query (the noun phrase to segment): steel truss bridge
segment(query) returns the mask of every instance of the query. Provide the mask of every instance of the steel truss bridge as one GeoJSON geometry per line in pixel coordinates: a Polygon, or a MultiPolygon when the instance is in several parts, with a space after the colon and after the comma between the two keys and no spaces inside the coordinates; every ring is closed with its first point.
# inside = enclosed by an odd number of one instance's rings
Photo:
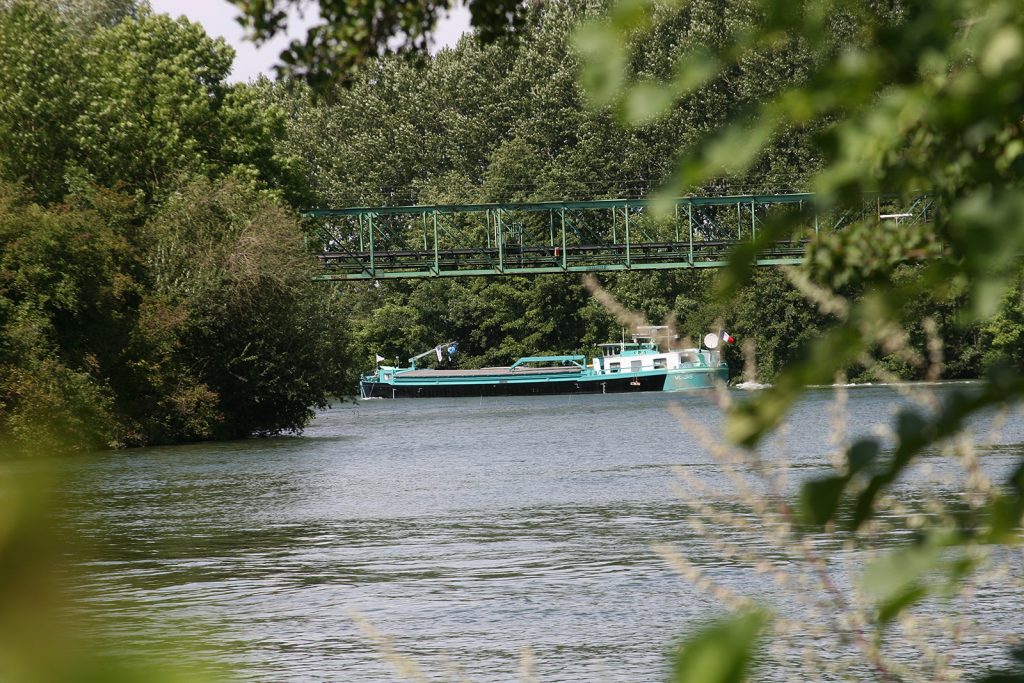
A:
{"type": "Polygon", "coordinates": [[[836,231],[855,221],[875,220],[893,230],[912,222],[928,221],[934,209],[927,195],[905,198],[866,196],[861,206],[824,214],[815,209],[812,193],[680,198],[656,205],[653,199],[609,199],[589,201],[376,207],[307,210],[303,216],[314,224],[323,280],[360,280],[615,271],[722,267],[727,261],[729,250],[752,239],[772,220],[785,220],[798,227],[785,239],[771,242],[755,255],[756,265],[795,265],[802,261],[806,244],[821,231],[836,231]]]}

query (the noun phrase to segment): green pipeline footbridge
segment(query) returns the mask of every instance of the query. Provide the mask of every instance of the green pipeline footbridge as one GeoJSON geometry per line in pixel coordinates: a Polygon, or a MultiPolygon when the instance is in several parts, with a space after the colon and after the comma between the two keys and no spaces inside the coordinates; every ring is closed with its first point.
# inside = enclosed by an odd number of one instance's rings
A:
{"type": "Polygon", "coordinates": [[[927,195],[899,198],[880,195],[864,198],[862,205],[824,212],[817,208],[812,193],[678,198],[667,200],[633,199],[603,199],[588,201],[326,208],[303,211],[304,219],[311,222],[323,280],[359,280],[510,275],[720,267],[726,264],[730,249],[753,239],[773,221],[786,220],[788,237],[762,245],[755,258],[756,265],[794,265],[801,262],[807,243],[821,232],[839,230],[855,221],[877,220],[881,228],[898,230],[912,222],[929,221],[935,209],[927,195]]]}

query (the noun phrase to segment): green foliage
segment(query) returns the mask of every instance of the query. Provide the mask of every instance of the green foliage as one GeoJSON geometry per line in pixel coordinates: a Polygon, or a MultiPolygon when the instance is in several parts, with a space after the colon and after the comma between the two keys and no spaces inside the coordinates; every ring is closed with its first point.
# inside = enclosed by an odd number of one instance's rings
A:
{"type": "Polygon", "coordinates": [[[108,186],[121,182],[129,189],[141,189],[149,196],[157,196],[183,174],[219,175],[229,169],[236,173],[251,167],[253,175],[288,191],[297,190],[289,182],[287,165],[275,153],[272,140],[280,135],[282,122],[278,110],[260,106],[250,87],[225,84],[235,53],[222,39],[207,36],[200,25],[142,11],[139,16],[94,34],[82,56],[87,66],[79,83],[81,108],[75,128],[78,165],[87,171],[93,181],[108,186]]]}
{"type": "Polygon", "coordinates": [[[0,437],[10,449],[29,443],[55,450],[243,436],[301,429],[316,407],[324,407],[331,396],[345,393],[347,364],[342,355],[346,318],[335,293],[312,281],[313,269],[296,222],[269,194],[234,180],[212,181],[200,179],[181,187],[141,229],[132,224],[130,205],[102,191],[73,205],[48,210],[26,202],[6,187],[0,213],[0,402],[3,406],[0,437]]]}
{"type": "Polygon", "coordinates": [[[45,200],[61,199],[63,192],[63,169],[73,148],[73,128],[77,111],[72,105],[80,61],[74,58],[81,48],[60,16],[34,2],[19,1],[0,5],[0,103],[0,173],[5,180],[22,182],[45,200]]]}
{"type": "Polygon", "coordinates": [[[112,27],[127,17],[136,16],[140,7],[138,0],[45,0],[51,5],[66,19],[72,32],[84,36],[92,33],[99,29],[112,27]]]}
{"type": "Polygon", "coordinates": [[[344,393],[345,362],[339,355],[346,322],[335,293],[313,281],[313,264],[306,254],[298,224],[271,196],[231,179],[217,183],[197,179],[172,195],[145,228],[150,276],[154,284],[150,305],[176,312],[177,324],[169,327],[166,318],[150,315],[140,332],[154,345],[170,336],[178,342],[165,350],[173,380],[157,373],[153,381],[177,386],[155,410],[145,411],[146,418],[160,420],[162,429],[144,429],[174,440],[216,437],[239,437],[299,430],[311,419],[314,407],[325,407],[331,396],[344,393]],[[176,420],[167,426],[168,415],[176,420]]]}
{"type": "MultiPolygon", "coordinates": [[[[398,3],[375,0],[320,0],[317,4],[322,22],[311,27],[304,41],[294,39],[280,57],[284,65],[278,67],[279,76],[292,75],[302,77],[311,85],[324,92],[338,83],[350,83],[362,66],[373,58],[389,54],[425,53],[430,44],[430,36],[439,18],[456,4],[451,0],[420,0],[398,3]]],[[[250,31],[257,43],[262,43],[287,30],[288,12],[306,4],[297,0],[232,0],[242,12],[239,22],[250,31]]],[[[483,41],[491,41],[521,26],[523,19],[523,5],[516,0],[469,0],[468,5],[474,25],[483,41]]]]}
{"type": "Polygon", "coordinates": [[[6,442],[44,444],[49,448],[67,442],[88,448],[105,445],[113,436],[109,418],[114,406],[109,390],[95,380],[104,361],[118,354],[118,343],[124,328],[121,312],[136,298],[137,289],[128,272],[133,254],[123,238],[96,209],[79,211],[49,210],[24,202],[15,188],[0,185],[0,365],[0,406],[0,432],[6,442]]]}
{"type": "Polygon", "coordinates": [[[340,353],[346,321],[340,303],[331,290],[313,282],[313,262],[306,254],[296,220],[270,198],[232,180],[216,184],[201,179],[178,190],[146,228],[153,235],[153,273],[157,283],[156,295],[168,305],[182,306],[187,310],[176,360],[218,396],[217,409],[223,422],[213,428],[213,435],[237,437],[299,430],[313,417],[313,408],[326,408],[330,397],[344,392],[345,359],[340,353]]]}
{"type": "Polygon", "coordinates": [[[786,367],[800,360],[809,346],[835,322],[834,318],[823,314],[798,290],[789,282],[781,271],[762,269],[754,273],[749,284],[738,291],[729,310],[730,331],[739,339],[752,341],[758,358],[757,371],[759,381],[770,382],[786,367]]]}
{"type": "MultiPolygon", "coordinates": [[[[803,384],[826,379],[883,340],[889,322],[900,323],[908,306],[923,291],[952,282],[961,285],[974,316],[992,316],[1016,272],[1021,236],[1021,194],[1013,188],[1020,151],[1015,139],[1022,97],[1020,22],[1010,3],[984,2],[984,10],[969,2],[903,3],[898,11],[869,7],[854,13],[842,2],[792,12],[768,0],[753,4],[716,51],[720,77],[741,72],[750,61],[760,64],[772,54],[782,30],[809,58],[803,77],[756,96],[750,112],[734,108],[731,122],[689,149],[677,169],[672,191],[684,191],[715,176],[747,171],[772,150],[772,141],[784,127],[828,122],[817,142],[827,168],[813,179],[822,210],[858,202],[864,192],[880,190],[908,195],[925,187],[941,208],[932,227],[937,240],[929,242],[918,229],[891,233],[892,239],[866,239],[863,229],[846,230],[815,246],[814,261],[818,282],[834,284],[869,281],[877,292],[864,297],[838,332],[822,337],[809,361],[798,366],[768,394],[736,410],[729,432],[740,442],[752,445],[779,420],[803,384]],[[896,286],[884,276],[897,263],[935,253],[938,243],[954,257],[929,262],[916,282],[896,286]],[[838,21],[860,38],[843,46],[829,24],[838,21]],[[971,31],[955,31],[958,25],[971,25],[971,31]]],[[[649,11],[622,24],[613,18],[603,49],[612,50],[611,41],[649,31],[649,11]]],[[[737,259],[731,283],[743,282],[750,275],[746,259],[737,259]]],[[[762,232],[762,240],[776,239],[792,228],[784,222],[762,232]]],[[[628,60],[623,60],[614,79],[627,82],[628,60]]],[[[684,58],[680,78],[695,68],[684,58]]],[[[630,97],[622,87],[609,97],[630,97]]]]}
{"type": "Polygon", "coordinates": [[[209,39],[199,26],[116,1],[60,2],[14,0],[0,4],[0,279],[0,441],[8,453],[33,445],[32,453],[273,433],[299,429],[332,394],[345,392],[345,318],[335,291],[312,283],[312,272],[299,225],[279,201],[304,197],[288,157],[279,153],[274,141],[282,135],[283,112],[265,102],[258,88],[226,84],[233,53],[222,40],[209,39]]]}
{"type": "Polygon", "coordinates": [[[980,325],[981,341],[982,348],[986,349],[983,362],[986,366],[1001,365],[1009,366],[1018,374],[1024,374],[1024,271],[1020,272],[1015,283],[1007,291],[997,313],[980,325]]]}
{"type": "Polygon", "coordinates": [[[0,7],[0,101],[0,171],[6,179],[21,182],[43,202],[59,201],[68,192],[92,183],[158,198],[170,190],[182,175],[201,174],[211,177],[244,172],[282,191],[287,199],[299,200],[305,195],[294,174],[293,161],[278,154],[273,141],[283,133],[283,112],[262,102],[253,87],[226,84],[234,53],[222,39],[210,39],[198,25],[141,9],[125,16],[115,7],[62,5],[60,14],[43,0],[16,0],[0,7]],[[122,20],[103,20],[92,31],[77,31],[74,24],[89,7],[122,20]]]}
{"type": "Polygon", "coordinates": [[[923,599],[930,593],[942,591],[949,592],[972,570],[972,561],[963,550],[955,548],[957,541],[955,534],[932,534],[919,543],[903,547],[878,558],[868,566],[862,576],[866,594],[878,604],[878,621],[881,626],[887,626],[902,612],[923,599]]]}
{"type": "MultiPolygon", "coordinates": [[[[809,251],[809,289],[819,288],[815,300],[837,320],[775,378],[772,388],[732,407],[725,432],[733,442],[752,449],[780,424],[807,384],[827,383],[856,364],[868,363],[871,371],[909,375],[923,364],[911,349],[913,338],[935,358],[950,332],[935,333],[935,318],[943,318],[947,328],[967,324],[966,331],[952,334],[959,372],[981,359],[963,338],[997,343],[984,360],[993,365],[980,388],[952,392],[942,404],[933,403],[925,410],[904,410],[897,416],[891,453],[874,437],[849,446],[842,469],[804,484],[798,502],[801,517],[814,529],[835,522],[870,534],[876,510],[898,480],[926,451],[956,438],[979,411],[1013,404],[1024,392],[1019,370],[993,364],[1002,359],[1016,365],[1024,202],[1019,180],[1024,162],[1019,126],[1024,105],[1024,24],[1018,3],[1005,0],[943,0],[939,2],[857,3],[840,0],[806,4],[769,0],[729,3],[689,3],[708,17],[735,16],[707,41],[691,44],[673,72],[652,77],[634,66],[658,16],[653,3],[617,2],[608,16],[581,28],[576,42],[588,62],[583,78],[594,104],[615,108],[623,120],[636,124],[669,115],[693,85],[701,92],[715,91],[721,81],[743,82],[746,68],[765,85],[760,90],[748,84],[749,100],[740,99],[697,142],[684,141],[667,193],[697,192],[714,179],[749,174],[777,153],[778,138],[803,129],[813,132],[814,155],[820,160],[809,180],[819,213],[862,211],[864,196],[878,196],[880,214],[883,202],[909,203],[926,191],[935,208],[930,225],[875,224],[875,217],[816,240],[809,251]],[[791,51],[799,57],[778,60],[791,51]]],[[[972,569],[972,545],[1020,541],[1020,467],[1003,490],[987,493],[972,514],[950,514],[951,526],[936,525],[920,531],[918,543],[897,550],[870,567],[864,578],[877,603],[876,623],[883,628],[942,584],[955,585],[972,569]]],[[[719,291],[742,298],[742,287],[754,277],[750,259],[761,244],[792,235],[801,218],[795,216],[759,230],[759,243],[737,250],[719,291]]]]}
{"type": "Polygon", "coordinates": [[[740,613],[707,626],[688,638],[679,648],[674,658],[672,675],[669,680],[673,683],[739,683],[747,679],[755,651],[759,634],[768,622],[767,614],[759,611],[740,613]]]}

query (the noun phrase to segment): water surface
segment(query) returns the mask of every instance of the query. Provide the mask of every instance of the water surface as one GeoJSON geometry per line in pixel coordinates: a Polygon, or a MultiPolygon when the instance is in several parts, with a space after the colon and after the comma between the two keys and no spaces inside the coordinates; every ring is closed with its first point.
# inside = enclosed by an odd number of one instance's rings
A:
{"type": "MultiPolygon", "coordinates": [[[[726,558],[708,535],[695,533],[686,521],[698,512],[673,492],[673,466],[681,466],[709,487],[696,497],[721,509],[747,515],[734,484],[698,438],[682,429],[668,406],[681,405],[688,417],[717,436],[722,414],[709,397],[656,394],[374,401],[342,405],[322,413],[303,436],[112,453],[75,463],[74,496],[83,503],[72,523],[100,557],[85,569],[95,602],[122,617],[142,617],[155,625],[146,633],[125,633],[139,650],[184,640],[208,657],[233,664],[242,678],[270,681],[395,681],[394,670],[352,620],[356,612],[393,640],[395,649],[419,662],[429,680],[518,681],[523,646],[531,648],[536,676],[543,681],[651,681],[665,678],[666,653],[690,625],[722,611],[722,603],[675,574],[650,546],[669,542],[723,587],[765,600],[781,613],[799,616],[801,606],[767,578],[726,558]]],[[[767,443],[762,457],[785,474],[789,494],[800,480],[828,471],[833,388],[812,390],[794,412],[783,435],[767,443]]],[[[935,453],[898,486],[911,505],[957,496],[964,477],[958,464],[935,453]]],[[[850,389],[847,432],[866,436],[907,401],[887,386],[850,389]]],[[[1022,593],[1007,582],[1004,588],[981,589],[974,598],[992,633],[1011,634],[1020,614],[1022,593]]],[[[983,455],[984,468],[1000,478],[1024,451],[1024,424],[1013,418],[983,455]]],[[[729,540],[786,568],[800,559],[753,535],[721,529],[729,540]]],[[[963,666],[974,671],[1000,659],[1003,646],[979,642],[965,649],[963,666]]],[[[1019,552],[1001,558],[1015,578],[1022,576],[1019,552]]],[[[835,580],[849,581],[838,546],[835,580]]],[[[973,425],[979,441],[987,439],[990,418],[973,425]]],[[[846,557],[856,573],[864,558],[846,557]]],[[[784,652],[772,666],[786,668],[784,652]]],[[[777,679],[770,668],[761,677],[777,679]]]]}

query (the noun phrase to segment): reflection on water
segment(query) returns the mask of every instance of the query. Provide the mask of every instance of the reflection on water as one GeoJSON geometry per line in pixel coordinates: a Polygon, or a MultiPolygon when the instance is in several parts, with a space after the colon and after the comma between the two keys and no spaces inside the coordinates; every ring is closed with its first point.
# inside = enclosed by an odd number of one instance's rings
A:
{"type": "MultiPolygon", "coordinates": [[[[770,578],[725,559],[714,542],[685,523],[695,512],[672,492],[673,466],[682,466],[709,488],[702,500],[732,514],[745,514],[733,485],[696,439],[682,431],[666,407],[680,403],[690,418],[717,433],[721,415],[705,396],[636,395],[361,402],[323,412],[303,437],[150,449],[76,460],[69,523],[96,551],[87,571],[92,599],[125,616],[149,619],[156,625],[145,634],[132,633],[132,645],[142,650],[159,641],[191,636],[214,657],[238,665],[242,676],[257,680],[393,680],[395,675],[353,623],[353,609],[395,640],[396,649],[418,660],[432,677],[446,678],[454,666],[472,681],[515,680],[522,646],[530,645],[540,681],[648,681],[664,677],[667,650],[690,625],[722,608],[716,600],[677,577],[651,549],[651,543],[670,542],[720,585],[771,601],[777,592],[770,578]]],[[[828,470],[830,388],[813,391],[794,413],[784,436],[769,442],[764,454],[769,467],[784,475],[787,495],[803,479],[828,470]]],[[[936,455],[899,482],[900,491],[912,506],[925,506],[927,496],[956,499],[964,475],[957,464],[936,455]]],[[[890,387],[851,389],[848,433],[866,436],[876,424],[887,423],[899,399],[890,387]]],[[[981,591],[974,597],[993,631],[1015,625],[1023,597],[1016,587],[997,593],[981,591]]],[[[984,467],[1001,478],[1022,452],[1024,425],[1011,420],[983,457],[984,467]]],[[[784,567],[797,563],[791,548],[765,549],[764,536],[736,531],[727,540],[784,567]]],[[[822,541],[837,559],[837,581],[849,580],[839,565],[859,567],[863,561],[833,538],[822,541]]],[[[1002,656],[999,643],[972,648],[976,667],[1002,656]]],[[[800,601],[773,601],[778,612],[799,617],[800,601]]],[[[1013,551],[1001,560],[1019,579],[1020,555],[1013,551]]],[[[984,419],[974,429],[986,434],[984,419]]]]}

